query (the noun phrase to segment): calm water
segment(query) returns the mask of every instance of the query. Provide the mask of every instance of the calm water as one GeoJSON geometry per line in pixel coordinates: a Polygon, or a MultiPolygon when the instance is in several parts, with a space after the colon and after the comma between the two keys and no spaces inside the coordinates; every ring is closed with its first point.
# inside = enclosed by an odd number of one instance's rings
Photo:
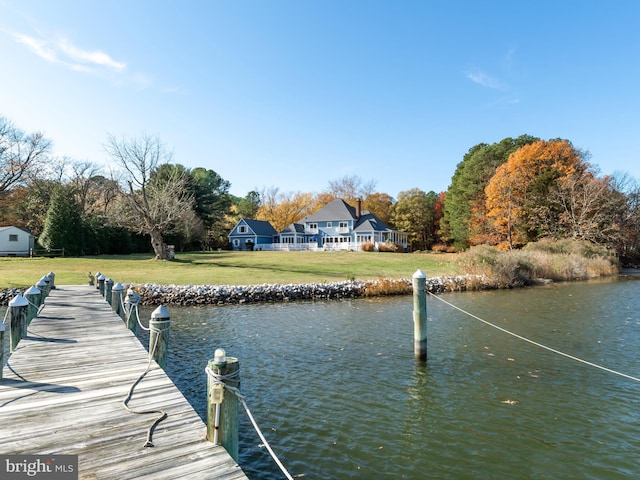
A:
{"type": "MultiPolygon", "coordinates": [[[[640,477],[640,383],[572,361],[500,332],[429,297],[428,302],[429,331],[427,364],[416,364],[413,358],[412,297],[384,299],[194,308],[172,308],[170,374],[202,417],[205,413],[206,378],[203,369],[217,346],[241,360],[242,389],[253,413],[275,451],[294,477],[309,479],[619,479],[640,477]]],[[[610,281],[554,285],[523,290],[449,294],[440,297],[478,316],[541,343],[636,377],[640,376],[640,277],[625,277],[610,281]]],[[[241,465],[252,480],[283,478],[243,413],[241,417],[241,465]]]]}
{"type": "MultiPolygon", "coordinates": [[[[270,443],[293,476],[312,479],[386,479],[463,478],[600,479],[637,478],[640,474],[640,383],[575,362],[515,339],[430,298],[428,302],[429,332],[427,365],[416,364],[413,358],[412,298],[401,298],[243,306],[172,309],[172,355],[169,373],[198,411],[204,417],[206,380],[202,370],[219,346],[241,361],[242,388],[252,411],[270,443]]],[[[632,277],[613,281],[567,284],[513,291],[449,294],[441,297],[485,319],[541,343],[636,377],[640,375],[640,280],[632,277]]],[[[243,414],[241,429],[241,464],[251,479],[278,479],[282,477],[243,414]]]]}

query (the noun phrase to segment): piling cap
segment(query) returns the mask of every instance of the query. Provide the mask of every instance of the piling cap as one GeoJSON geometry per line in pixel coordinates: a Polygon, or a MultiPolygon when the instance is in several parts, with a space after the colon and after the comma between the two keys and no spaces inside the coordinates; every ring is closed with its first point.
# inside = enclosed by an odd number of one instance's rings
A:
{"type": "Polygon", "coordinates": [[[30,286],[24,293],[24,295],[37,295],[41,294],[41,290],[34,286],[30,286]]]}
{"type": "Polygon", "coordinates": [[[420,269],[419,269],[413,274],[413,278],[426,278],[426,274],[420,269]]]}
{"type": "Polygon", "coordinates": [[[124,287],[121,282],[117,282],[117,284],[116,282],[112,288],[112,291],[124,291],[124,287]]]}
{"type": "Polygon", "coordinates": [[[43,276],[41,279],[41,281],[45,282],[46,285],[49,285],[51,283],[51,279],[47,276],[43,276]]]}
{"type": "Polygon", "coordinates": [[[104,274],[100,273],[96,275],[96,279],[99,281],[103,281],[106,280],[107,277],[104,274]]]}
{"type": "Polygon", "coordinates": [[[151,317],[153,319],[169,319],[170,317],[169,311],[162,305],[158,307],[152,312],[151,317]]]}
{"type": "Polygon", "coordinates": [[[127,290],[126,294],[127,296],[136,297],[140,297],[140,296],[133,288],[129,287],[127,290]]]}
{"type": "Polygon", "coordinates": [[[106,283],[113,285],[114,281],[110,278],[108,278],[105,280],[105,284],[106,283]]]}
{"type": "Polygon", "coordinates": [[[21,307],[28,306],[29,302],[21,295],[17,295],[8,303],[9,307],[21,307]]]}
{"type": "Polygon", "coordinates": [[[41,289],[45,287],[47,287],[47,283],[44,279],[40,279],[35,286],[41,289]]]}

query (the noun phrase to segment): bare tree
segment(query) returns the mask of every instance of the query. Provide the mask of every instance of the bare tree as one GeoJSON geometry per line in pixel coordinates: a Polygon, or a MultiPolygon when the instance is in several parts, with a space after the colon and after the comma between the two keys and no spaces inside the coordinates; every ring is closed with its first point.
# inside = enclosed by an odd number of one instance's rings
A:
{"type": "Polygon", "coordinates": [[[137,138],[125,138],[119,139],[109,134],[104,148],[114,161],[124,168],[127,186],[120,199],[117,218],[118,223],[137,232],[150,235],[152,247],[157,259],[169,260],[169,251],[164,241],[165,236],[180,229],[182,219],[188,218],[187,212],[192,209],[193,202],[188,192],[186,175],[178,169],[169,169],[174,173],[161,179],[154,179],[153,173],[162,165],[171,161],[172,155],[166,149],[157,136],[143,134],[137,138]]]}
{"type": "Polygon", "coordinates": [[[345,176],[346,177],[329,182],[329,186],[327,192],[335,198],[341,198],[349,203],[354,203],[359,198],[363,199],[374,193],[376,182],[373,180],[366,181],[357,175],[345,176]]]}
{"type": "Polygon", "coordinates": [[[20,185],[23,181],[28,170],[36,166],[38,160],[44,160],[51,147],[51,142],[47,139],[39,132],[28,134],[19,129],[4,117],[0,117],[0,193],[7,191],[15,186],[20,185]]]}
{"type": "Polygon", "coordinates": [[[558,234],[562,236],[587,240],[595,243],[613,246],[619,244],[622,237],[625,211],[625,195],[617,190],[613,177],[606,176],[601,178],[595,176],[597,172],[585,171],[581,172],[577,171],[559,179],[549,192],[549,199],[551,207],[560,213],[553,222],[548,222],[547,228],[552,228],[551,235],[558,234]]]}

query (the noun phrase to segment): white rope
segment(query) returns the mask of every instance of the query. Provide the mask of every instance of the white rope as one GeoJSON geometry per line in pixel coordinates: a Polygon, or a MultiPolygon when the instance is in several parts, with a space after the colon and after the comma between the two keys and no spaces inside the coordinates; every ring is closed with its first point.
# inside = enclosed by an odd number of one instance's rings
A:
{"type": "Polygon", "coordinates": [[[214,383],[222,384],[226,390],[228,390],[236,396],[244,408],[253,426],[265,447],[282,472],[288,480],[293,480],[293,478],[286,469],[273,450],[264,436],[245,401],[245,398],[237,388],[228,385],[223,382],[223,380],[230,380],[239,376],[239,370],[228,375],[221,375],[214,372],[208,367],[206,367],[205,371],[212,379],[214,383]]]}
{"type": "Polygon", "coordinates": [[[146,331],[150,331],[150,328],[146,327],[141,323],[139,313],[139,307],[138,309],[139,302],[133,302],[128,304],[132,307],[130,308],[126,308],[126,303],[122,310],[125,312],[125,321],[128,326],[130,318],[135,308],[136,318],[137,322],[140,328],[146,331]]]}
{"type": "MultiPolygon", "coordinates": [[[[29,300],[24,297],[30,305],[38,309],[37,314],[38,316],[44,306],[44,302],[39,308],[39,310],[37,305],[33,303],[29,300]]],[[[8,324],[7,321],[8,318],[10,313],[11,307],[7,307],[3,321],[4,324],[8,324]]]]}
{"type": "Polygon", "coordinates": [[[457,306],[446,301],[430,292],[426,292],[430,295],[445,304],[487,325],[528,343],[578,362],[588,365],[613,374],[618,375],[637,382],[640,382],[640,378],[629,375],[594,363],[566,353],[524,337],[485,320],[457,306]]]}
{"type": "Polygon", "coordinates": [[[122,315],[123,321],[126,321],[127,319],[127,310],[125,306],[124,298],[125,296],[124,295],[120,295],[119,297],[120,303],[120,311],[122,315]]]}
{"type": "Polygon", "coordinates": [[[25,298],[27,300],[28,304],[37,309],[39,308],[39,306],[32,302],[25,296],[22,298],[25,298]]]}
{"type": "MultiPolygon", "coordinates": [[[[146,331],[150,331],[150,327],[145,327],[141,322],[139,314],[137,316],[137,320],[139,327],[146,331]]],[[[139,313],[137,308],[137,304],[136,307],[136,313],[139,313]]]]}
{"type": "Polygon", "coordinates": [[[131,386],[127,395],[122,403],[124,408],[129,412],[133,414],[151,414],[156,413],[162,415],[157,419],[155,420],[148,430],[146,441],[143,447],[154,447],[152,439],[154,431],[158,424],[169,416],[167,414],[164,410],[157,409],[147,410],[135,410],[129,407],[128,404],[133,395],[135,387],[139,384],[151,369],[153,362],[153,355],[158,343],[158,336],[155,336],[153,345],[150,345],[149,352],[149,360],[145,370],[136,380],[131,386]]]}

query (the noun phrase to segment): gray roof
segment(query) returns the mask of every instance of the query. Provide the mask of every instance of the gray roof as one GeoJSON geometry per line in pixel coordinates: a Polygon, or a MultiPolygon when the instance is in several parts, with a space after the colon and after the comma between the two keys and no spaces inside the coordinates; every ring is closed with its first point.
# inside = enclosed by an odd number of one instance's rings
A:
{"type": "Polygon", "coordinates": [[[248,219],[242,218],[240,222],[244,221],[248,226],[256,235],[261,236],[270,236],[277,235],[277,232],[273,226],[269,222],[264,220],[260,220],[248,219]]]}
{"type": "Polygon", "coordinates": [[[356,222],[353,231],[359,232],[382,231],[392,230],[386,224],[373,214],[365,210],[361,211],[361,217],[357,220],[356,213],[356,209],[341,199],[336,199],[331,202],[316,212],[307,216],[300,221],[303,222],[319,222],[332,221],[351,220],[356,222]]]}
{"type": "Polygon", "coordinates": [[[0,231],[2,231],[11,228],[15,228],[20,230],[30,235],[32,235],[32,233],[29,229],[21,227],[13,226],[0,226],[0,231]]]}
{"type": "Polygon", "coordinates": [[[313,222],[348,220],[356,220],[356,209],[348,204],[343,199],[335,199],[316,212],[305,217],[300,221],[304,223],[313,222]]]}
{"type": "Polygon", "coordinates": [[[360,219],[353,231],[357,232],[380,231],[385,231],[392,230],[387,225],[374,215],[368,212],[366,212],[360,219]]]}
{"type": "Polygon", "coordinates": [[[280,234],[292,234],[296,233],[300,234],[304,234],[305,230],[305,228],[303,224],[297,223],[292,223],[280,232],[280,234]]]}

